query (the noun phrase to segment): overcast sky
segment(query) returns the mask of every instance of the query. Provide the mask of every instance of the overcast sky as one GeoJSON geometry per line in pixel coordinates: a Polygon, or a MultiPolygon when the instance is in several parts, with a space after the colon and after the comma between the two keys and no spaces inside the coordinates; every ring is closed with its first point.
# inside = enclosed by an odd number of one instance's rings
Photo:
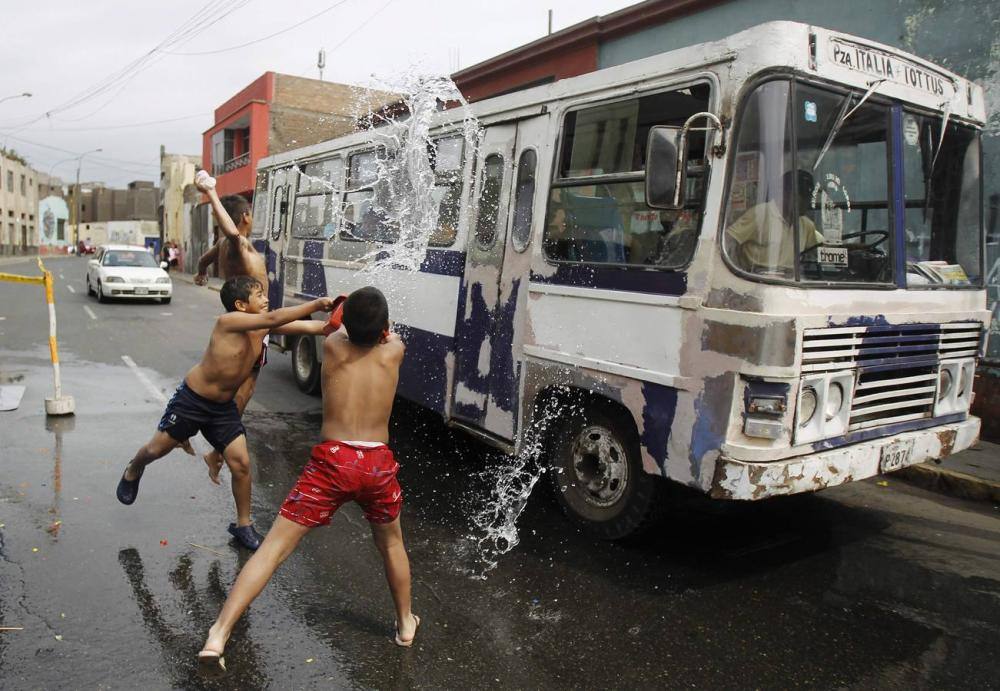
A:
{"type": "Polygon", "coordinates": [[[427,71],[449,73],[541,37],[546,31],[548,7],[554,9],[554,30],[634,4],[628,0],[285,0],[176,0],[162,3],[131,0],[51,0],[43,4],[0,0],[0,99],[29,90],[34,96],[0,102],[0,143],[23,154],[35,168],[72,180],[75,174],[73,155],[101,147],[103,152],[86,157],[81,178],[121,185],[136,179],[158,180],[159,145],[164,144],[169,152],[201,154],[201,133],[212,125],[212,110],[267,70],[317,78],[317,50],[326,48],[325,80],[371,85],[373,76],[391,75],[419,64],[427,71]],[[330,10],[283,34],[249,46],[207,55],[175,55],[153,50],[201,12],[222,17],[189,40],[169,45],[173,52],[196,52],[226,49],[281,31],[325,10],[330,10]],[[106,81],[141,58],[141,70],[129,80],[106,81]]]}

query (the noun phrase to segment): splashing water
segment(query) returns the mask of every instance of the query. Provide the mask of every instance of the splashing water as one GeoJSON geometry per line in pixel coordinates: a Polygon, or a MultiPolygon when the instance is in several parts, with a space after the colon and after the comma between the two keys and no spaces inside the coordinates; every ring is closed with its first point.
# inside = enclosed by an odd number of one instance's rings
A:
{"type": "Polygon", "coordinates": [[[484,505],[474,511],[471,518],[473,533],[462,542],[459,549],[460,555],[473,563],[460,566],[459,570],[474,578],[483,579],[498,566],[500,558],[515,548],[520,542],[517,522],[526,507],[531,493],[537,483],[550,468],[541,461],[545,443],[561,420],[575,407],[561,402],[556,398],[549,398],[527,432],[524,445],[518,454],[507,457],[499,464],[478,474],[490,488],[490,495],[484,505]]]}

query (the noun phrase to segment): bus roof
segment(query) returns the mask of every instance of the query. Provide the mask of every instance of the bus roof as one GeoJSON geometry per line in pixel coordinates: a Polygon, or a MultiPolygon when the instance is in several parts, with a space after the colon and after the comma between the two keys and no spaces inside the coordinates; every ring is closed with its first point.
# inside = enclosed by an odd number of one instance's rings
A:
{"type": "MultiPolygon", "coordinates": [[[[485,125],[540,114],[556,102],[585,99],[596,92],[628,93],[641,83],[644,90],[683,79],[707,75],[714,69],[720,80],[728,80],[735,90],[765,70],[782,68],[831,81],[864,91],[880,79],[877,93],[933,111],[949,110],[950,116],[982,126],[985,121],[984,93],[980,86],[921,58],[889,46],[855,36],[797,22],[775,21],[760,24],[719,40],[681,48],[548,84],[488,99],[438,114],[436,126],[458,123],[468,113],[485,125]]],[[[360,131],[332,140],[266,157],[259,162],[259,168],[279,166],[370,143],[370,132],[360,131]]],[[[735,116],[736,97],[723,102],[723,119],[735,116]]]]}

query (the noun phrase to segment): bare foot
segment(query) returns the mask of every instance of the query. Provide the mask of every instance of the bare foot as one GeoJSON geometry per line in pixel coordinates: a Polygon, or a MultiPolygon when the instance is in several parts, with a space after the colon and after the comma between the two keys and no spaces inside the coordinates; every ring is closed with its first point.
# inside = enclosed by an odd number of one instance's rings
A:
{"type": "Polygon", "coordinates": [[[420,620],[418,616],[412,613],[401,622],[396,621],[396,632],[394,640],[395,644],[402,647],[408,647],[412,646],[415,636],[417,628],[420,624],[420,620]]]}
{"type": "Polygon", "coordinates": [[[194,456],[196,454],[191,444],[189,439],[183,441],[180,445],[183,450],[190,455],[194,456]]]}
{"type": "Polygon", "coordinates": [[[197,655],[199,672],[205,676],[212,678],[222,677],[227,672],[223,655],[227,637],[222,636],[214,625],[210,628],[208,637],[202,649],[197,655]]]}
{"type": "Polygon", "coordinates": [[[222,455],[218,451],[214,450],[204,455],[203,458],[208,468],[209,477],[212,482],[218,485],[220,484],[219,475],[224,462],[222,455]]]}

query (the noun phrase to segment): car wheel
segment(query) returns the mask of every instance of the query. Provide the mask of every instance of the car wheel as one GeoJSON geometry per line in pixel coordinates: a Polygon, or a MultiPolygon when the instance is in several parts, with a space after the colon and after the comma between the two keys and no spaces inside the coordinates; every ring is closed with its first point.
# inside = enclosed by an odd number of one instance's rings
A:
{"type": "Polygon", "coordinates": [[[321,366],[317,356],[316,338],[312,336],[300,336],[295,339],[291,349],[293,374],[297,385],[301,391],[313,395],[319,391],[321,366]]]}
{"type": "Polygon", "coordinates": [[[98,301],[101,303],[107,303],[110,299],[103,293],[102,282],[98,279],[96,291],[98,301]]]}
{"type": "Polygon", "coordinates": [[[171,297],[160,298],[160,303],[165,305],[171,303],[171,297]]]}
{"type": "Polygon", "coordinates": [[[555,436],[549,476],[558,502],[568,517],[605,539],[619,539],[641,532],[650,525],[660,499],[661,480],[645,472],[642,466],[638,434],[634,425],[627,415],[608,406],[594,403],[585,407],[581,413],[571,413],[555,436]]]}
{"type": "Polygon", "coordinates": [[[91,285],[89,274],[86,277],[86,291],[88,296],[93,295],[94,291],[91,285]]]}

